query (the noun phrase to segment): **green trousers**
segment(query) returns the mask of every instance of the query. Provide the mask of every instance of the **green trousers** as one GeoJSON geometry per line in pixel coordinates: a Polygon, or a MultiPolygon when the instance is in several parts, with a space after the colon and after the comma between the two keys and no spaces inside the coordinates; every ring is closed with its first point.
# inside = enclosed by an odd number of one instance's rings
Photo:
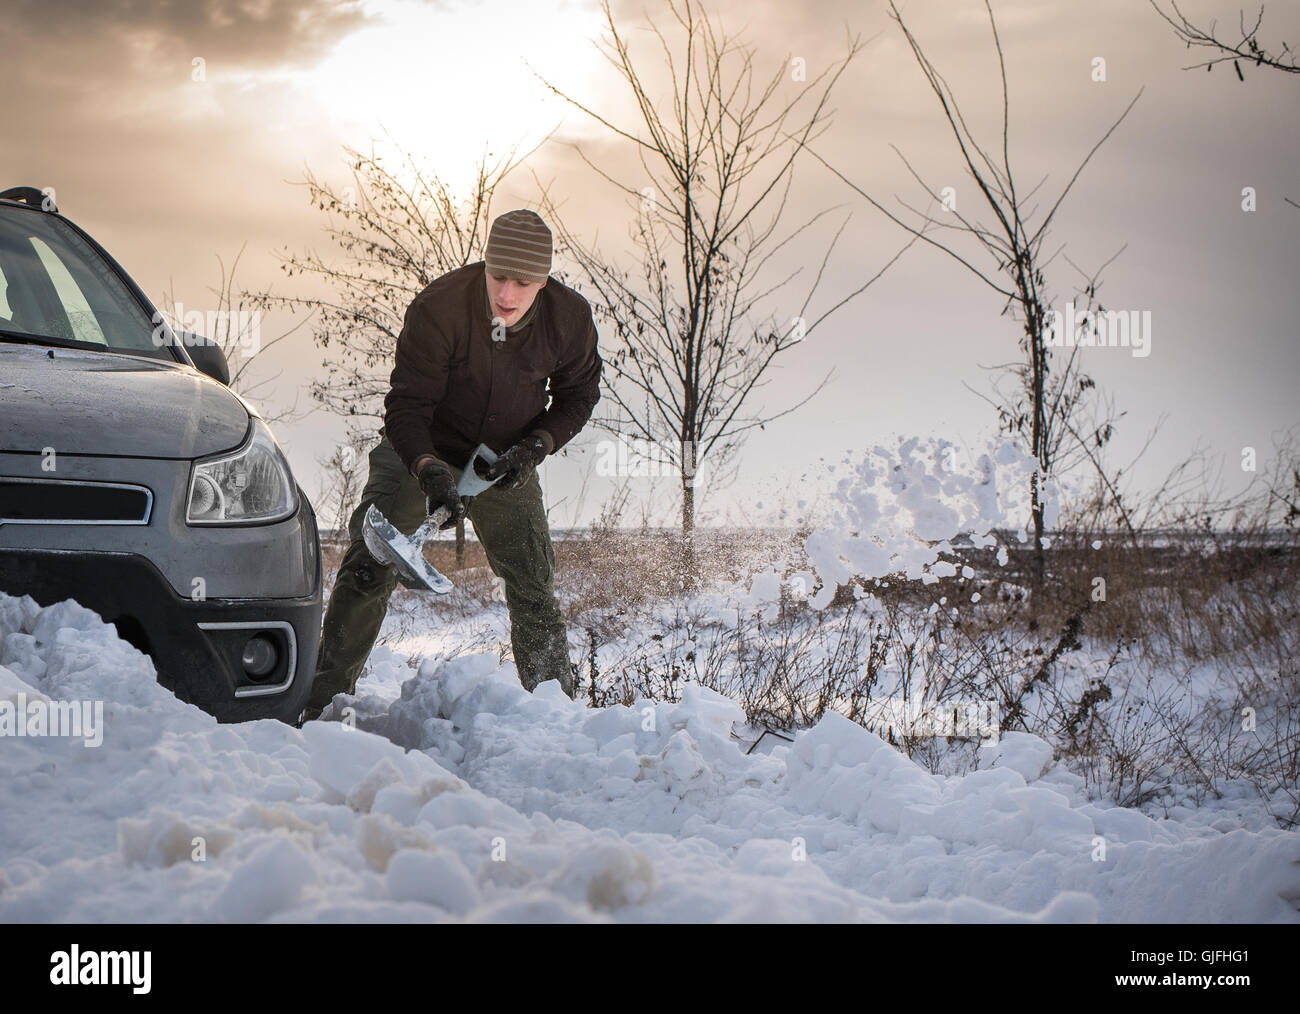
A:
{"type": "MultiPolygon", "coordinates": [[[[524,485],[512,491],[494,485],[473,499],[467,513],[494,574],[503,579],[515,662],[522,685],[530,691],[546,680],[557,679],[567,696],[574,697],[575,681],[569,662],[566,628],[553,590],[555,562],[539,480],[535,471],[524,485]]],[[[363,518],[371,503],[399,530],[408,535],[427,519],[426,498],[418,483],[406,470],[395,450],[383,433],[369,455],[369,476],[360,501],[349,520],[350,545],[342,560],[325,614],[316,673],[305,717],[314,719],[338,693],[352,694],[380,630],[397,578],[394,568],[379,564],[366,548],[362,534],[363,518]]],[[[459,481],[462,467],[449,461],[453,473],[459,481]]]]}

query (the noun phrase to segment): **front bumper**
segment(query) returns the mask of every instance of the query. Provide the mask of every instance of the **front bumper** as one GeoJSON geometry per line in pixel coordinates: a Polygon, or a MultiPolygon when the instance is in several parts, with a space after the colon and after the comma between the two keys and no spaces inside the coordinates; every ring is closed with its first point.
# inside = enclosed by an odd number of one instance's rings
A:
{"type": "Polygon", "coordinates": [[[322,596],[318,567],[313,593],[299,598],[249,599],[191,599],[178,595],[155,565],[139,554],[0,547],[0,591],[19,596],[29,594],[44,607],[71,597],[117,627],[120,636],[153,658],[160,684],[226,723],[272,717],[292,724],[298,718],[310,694],[319,644],[322,596]],[[248,639],[260,633],[275,646],[275,666],[262,677],[250,677],[240,659],[248,639]]]}

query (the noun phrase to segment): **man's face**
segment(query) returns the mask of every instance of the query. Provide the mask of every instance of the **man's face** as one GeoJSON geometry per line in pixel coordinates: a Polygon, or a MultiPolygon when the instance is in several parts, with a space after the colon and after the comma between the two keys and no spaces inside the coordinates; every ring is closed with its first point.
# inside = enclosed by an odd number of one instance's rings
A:
{"type": "Polygon", "coordinates": [[[486,271],[487,290],[494,318],[501,318],[508,327],[519,321],[532,304],[537,295],[545,285],[546,280],[538,281],[525,281],[486,271]]]}

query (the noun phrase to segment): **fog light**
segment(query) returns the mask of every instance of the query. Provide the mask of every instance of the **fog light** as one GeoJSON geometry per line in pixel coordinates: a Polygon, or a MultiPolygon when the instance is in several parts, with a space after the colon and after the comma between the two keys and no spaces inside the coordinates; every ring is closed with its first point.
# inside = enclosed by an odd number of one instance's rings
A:
{"type": "Polygon", "coordinates": [[[242,663],[246,672],[250,677],[257,678],[265,677],[275,668],[278,661],[278,651],[272,640],[264,634],[258,634],[247,641],[242,654],[242,663]]]}

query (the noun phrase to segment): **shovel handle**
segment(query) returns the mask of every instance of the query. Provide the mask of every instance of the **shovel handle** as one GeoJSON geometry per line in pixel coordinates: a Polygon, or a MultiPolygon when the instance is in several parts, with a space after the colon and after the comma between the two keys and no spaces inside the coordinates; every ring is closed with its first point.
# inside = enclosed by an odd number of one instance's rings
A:
{"type": "Polygon", "coordinates": [[[444,507],[439,507],[436,512],[418,527],[409,537],[415,545],[423,545],[430,537],[435,535],[441,524],[450,517],[450,512],[444,507]]]}
{"type": "Polygon", "coordinates": [[[450,510],[444,506],[440,506],[435,511],[421,527],[413,537],[417,537],[421,542],[442,528],[451,516],[450,510]]]}

